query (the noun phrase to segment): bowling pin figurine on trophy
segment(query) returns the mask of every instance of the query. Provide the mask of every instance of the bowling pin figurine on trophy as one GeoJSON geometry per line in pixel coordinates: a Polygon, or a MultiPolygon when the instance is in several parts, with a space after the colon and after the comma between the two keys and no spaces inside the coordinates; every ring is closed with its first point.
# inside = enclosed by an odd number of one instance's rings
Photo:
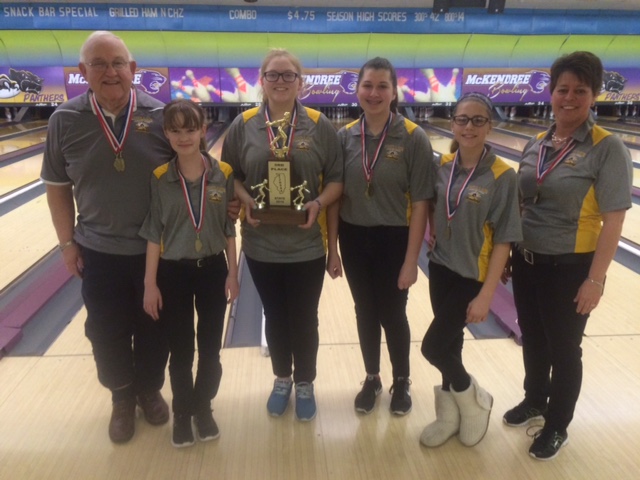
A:
{"type": "Polygon", "coordinates": [[[287,111],[282,119],[265,122],[269,133],[271,156],[267,163],[268,174],[266,180],[250,188],[258,190],[258,195],[254,198],[256,206],[252,212],[252,217],[259,220],[262,224],[301,225],[306,223],[306,212],[303,207],[305,192],[309,192],[306,187],[306,182],[296,187],[292,187],[293,163],[289,151],[290,136],[295,126],[290,123],[291,113],[287,111]],[[295,189],[298,195],[294,206],[291,200],[291,193],[295,189]],[[265,189],[268,194],[268,202],[265,202],[265,189]],[[286,131],[290,127],[289,133],[286,131]]]}

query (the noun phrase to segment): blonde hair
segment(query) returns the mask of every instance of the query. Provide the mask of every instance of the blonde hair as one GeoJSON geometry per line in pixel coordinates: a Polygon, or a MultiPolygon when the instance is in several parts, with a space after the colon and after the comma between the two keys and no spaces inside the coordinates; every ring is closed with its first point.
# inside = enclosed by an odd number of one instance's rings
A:
{"type": "MultiPolygon", "coordinates": [[[[276,58],[283,57],[290,61],[299,77],[302,78],[302,65],[299,59],[294,55],[287,50],[282,48],[272,48],[267,54],[263,60],[260,69],[260,78],[262,78],[265,72],[268,65],[272,60],[276,58]]],[[[263,88],[263,103],[267,104],[267,98],[263,88]]]]}

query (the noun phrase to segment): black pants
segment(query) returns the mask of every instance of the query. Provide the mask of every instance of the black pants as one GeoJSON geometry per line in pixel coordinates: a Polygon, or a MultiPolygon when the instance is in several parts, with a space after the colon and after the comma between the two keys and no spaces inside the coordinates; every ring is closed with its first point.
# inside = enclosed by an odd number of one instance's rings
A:
{"type": "Polygon", "coordinates": [[[265,317],[265,334],[269,349],[274,374],[278,377],[288,377],[293,373],[293,382],[314,382],[316,375],[317,354],[319,342],[318,327],[318,306],[324,278],[326,256],[311,261],[288,263],[270,263],[257,261],[247,257],[247,263],[263,305],[265,317]]]}
{"type": "Polygon", "coordinates": [[[463,277],[446,267],[434,262],[429,262],[429,292],[434,318],[423,339],[421,350],[424,357],[442,373],[442,388],[448,391],[452,384],[455,391],[464,391],[469,385],[470,378],[462,362],[462,353],[464,337],[464,329],[466,325],[466,312],[469,304],[478,294],[483,284],[476,280],[463,277]]]}
{"type": "Polygon", "coordinates": [[[220,356],[226,306],[225,283],[228,272],[225,255],[221,253],[210,258],[200,268],[191,262],[169,261],[161,260],[158,272],[158,285],[161,291],[163,302],[160,319],[166,326],[170,350],[169,372],[173,396],[172,406],[174,413],[191,415],[209,409],[211,401],[216,395],[221,381],[222,371],[220,356]],[[194,345],[194,334],[197,339],[198,360],[195,384],[193,379],[194,345]],[[194,327],[194,300],[198,317],[196,334],[194,327]]]}
{"type": "Polygon", "coordinates": [[[588,276],[590,261],[578,264],[540,264],[530,265],[519,252],[514,251],[512,262],[514,299],[518,315],[518,323],[522,331],[523,353],[525,372],[524,387],[526,399],[533,405],[544,406],[548,399],[548,412],[545,419],[547,427],[564,432],[572,420],[582,381],[582,354],[581,343],[588,316],[577,313],[574,299],[580,286],[588,276]]]}
{"type": "Polygon", "coordinates": [[[383,226],[371,227],[363,227],[340,221],[339,232],[340,247],[345,274],[354,300],[359,340],[367,374],[378,374],[380,369],[381,341],[381,333],[384,328],[394,379],[400,377],[408,378],[410,374],[410,329],[406,314],[408,291],[399,289],[397,285],[399,274],[405,258],[408,239],[408,227],[383,226]]]}
{"type": "Polygon", "coordinates": [[[168,353],[168,347],[162,326],[146,314],[143,309],[145,254],[130,256],[105,254],[82,247],[84,266],[82,288],[82,294],[87,311],[85,330],[86,335],[91,342],[99,380],[104,387],[115,390],[132,384],[136,393],[151,393],[160,389],[164,382],[164,374],[168,353]]]}

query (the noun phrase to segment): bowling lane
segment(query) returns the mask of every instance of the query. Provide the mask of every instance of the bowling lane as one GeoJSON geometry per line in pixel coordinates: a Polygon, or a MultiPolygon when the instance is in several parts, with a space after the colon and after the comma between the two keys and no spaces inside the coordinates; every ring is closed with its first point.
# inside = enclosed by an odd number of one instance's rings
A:
{"type": "Polygon", "coordinates": [[[13,191],[21,188],[39,179],[42,162],[43,154],[40,153],[24,159],[4,165],[0,162],[0,197],[1,197],[13,191]]]}
{"type": "Polygon", "coordinates": [[[33,130],[45,129],[48,124],[48,120],[34,120],[32,121],[16,123],[4,123],[0,125],[0,141],[5,137],[9,137],[17,134],[29,132],[33,130]]]}
{"type": "Polygon", "coordinates": [[[57,238],[52,223],[45,195],[41,195],[27,203],[1,216],[0,217],[0,263],[2,267],[0,271],[0,290],[3,289],[54,248],[57,244],[57,238]]]}
{"type": "Polygon", "coordinates": [[[220,160],[221,158],[221,154],[222,146],[227,135],[229,130],[230,129],[226,128],[219,137],[209,150],[208,153],[214,158],[220,160]]]}
{"type": "MultiPolygon", "coordinates": [[[[19,151],[19,150],[44,144],[46,137],[47,129],[40,129],[21,135],[13,136],[4,139],[0,135],[0,165],[2,161],[2,156],[11,153],[19,151]]],[[[4,130],[2,130],[3,134],[4,130]]]]}

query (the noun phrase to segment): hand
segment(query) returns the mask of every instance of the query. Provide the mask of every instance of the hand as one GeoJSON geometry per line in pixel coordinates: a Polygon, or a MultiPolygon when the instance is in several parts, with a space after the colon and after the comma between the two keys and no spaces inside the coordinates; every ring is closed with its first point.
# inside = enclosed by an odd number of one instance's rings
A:
{"type": "Polygon", "coordinates": [[[250,225],[253,227],[258,227],[261,223],[259,219],[255,219],[252,217],[252,213],[256,205],[255,206],[255,201],[251,200],[250,202],[245,203],[245,221],[250,225]]]}
{"type": "Polygon", "coordinates": [[[156,284],[152,286],[145,286],[143,301],[143,306],[146,313],[150,316],[156,321],[159,320],[159,315],[163,305],[161,293],[156,284]]]}
{"type": "Polygon", "coordinates": [[[239,215],[241,207],[241,203],[238,197],[237,196],[228,202],[227,207],[227,213],[230,218],[235,221],[239,218],[239,215]]]}
{"type": "Polygon", "coordinates": [[[509,257],[506,263],[500,278],[501,283],[506,285],[511,277],[512,275],[511,257],[509,257]]]}
{"type": "Polygon", "coordinates": [[[479,323],[484,322],[487,318],[490,308],[491,298],[486,298],[482,296],[478,295],[469,303],[466,314],[466,323],[479,323]]]}
{"type": "Polygon", "coordinates": [[[574,301],[577,305],[576,308],[576,312],[583,315],[590,313],[597,307],[602,296],[603,291],[601,285],[592,282],[587,278],[580,287],[574,301]]]}
{"type": "Polygon", "coordinates": [[[82,255],[79,247],[75,242],[67,247],[62,251],[63,261],[68,272],[73,275],[81,279],[84,267],[82,255]]]}
{"type": "Polygon", "coordinates": [[[225,282],[225,291],[227,299],[228,304],[232,303],[238,296],[239,292],[239,284],[238,279],[236,275],[228,275],[225,282]]]}
{"type": "Polygon", "coordinates": [[[329,252],[327,261],[326,270],[329,275],[332,279],[343,276],[343,274],[340,256],[334,252],[329,252]]]}
{"type": "Polygon", "coordinates": [[[406,262],[402,265],[398,280],[397,285],[399,289],[403,290],[407,289],[411,286],[417,281],[418,273],[417,268],[418,270],[417,264],[409,264],[406,262]]]}
{"type": "Polygon", "coordinates": [[[307,222],[303,225],[299,225],[299,228],[308,229],[312,227],[315,223],[318,216],[321,208],[319,204],[314,200],[308,202],[304,205],[304,209],[307,213],[307,222]]]}
{"type": "Polygon", "coordinates": [[[430,234],[427,240],[427,243],[429,251],[431,251],[435,248],[436,242],[436,237],[435,233],[431,233],[433,234],[430,234]]]}

